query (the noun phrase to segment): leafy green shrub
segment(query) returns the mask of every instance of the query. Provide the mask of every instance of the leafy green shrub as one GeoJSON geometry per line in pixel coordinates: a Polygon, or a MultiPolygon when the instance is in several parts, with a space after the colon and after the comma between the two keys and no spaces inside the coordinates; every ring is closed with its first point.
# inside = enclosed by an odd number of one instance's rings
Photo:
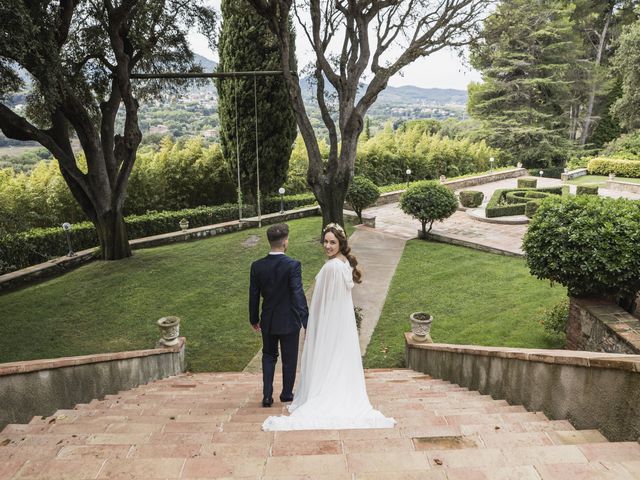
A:
{"type": "MultiPolygon", "coordinates": [[[[295,208],[315,205],[317,201],[315,197],[312,193],[303,193],[305,194],[289,195],[284,197],[284,206],[285,210],[290,210],[295,208]]],[[[281,200],[279,196],[275,196],[262,199],[262,213],[274,213],[280,211],[280,204],[281,200]]]]}
{"type": "Polygon", "coordinates": [[[529,200],[525,205],[525,214],[528,218],[532,218],[533,216],[537,211],[541,202],[540,200],[529,200]]]}
{"type": "Polygon", "coordinates": [[[637,201],[592,196],[571,196],[560,199],[554,197],[543,200],[524,237],[523,248],[526,253],[526,260],[532,274],[539,278],[545,278],[566,286],[570,295],[580,297],[615,297],[628,307],[640,288],[640,207],[637,201]]]}
{"type": "Polygon", "coordinates": [[[400,207],[406,213],[421,221],[423,238],[426,238],[427,233],[432,229],[433,222],[437,220],[441,221],[449,217],[457,210],[458,203],[454,193],[437,182],[429,181],[423,181],[410,186],[400,199],[400,207]],[[429,229],[425,230],[428,223],[429,229]]]}
{"type": "Polygon", "coordinates": [[[536,188],[537,184],[537,179],[535,178],[518,178],[517,181],[517,187],[520,188],[536,188]]]}
{"type": "Polygon", "coordinates": [[[565,298],[551,308],[544,311],[541,317],[541,322],[545,331],[551,334],[564,334],[566,330],[566,326],[569,316],[569,299],[565,298]]]}
{"type": "MultiPolygon", "coordinates": [[[[67,254],[68,250],[65,234],[61,227],[50,227],[33,229],[15,234],[6,235],[0,238],[0,274],[5,273],[43,262],[67,254]]],[[[134,215],[125,217],[129,239],[145,237],[179,230],[178,224],[182,218],[188,219],[190,228],[209,225],[237,219],[238,215],[238,207],[234,204],[228,204],[214,207],[204,207],[175,211],[149,213],[144,215],[134,215]]],[[[72,247],[76,251],[92,248],[98,246],[98,241],[94,226],[89,222],[82,222],[73,225],[71,236],[72,247]]],[[[243,217],[254,215],[253,207],[246,205],[243,209],[243,217]]]]}
{"type": "Polygon", "coordinates": [[[484,198],[484,193],[480,191],[470,190],[464,190],[459,192],[460,203],[465,207],[470,208],[475,208],[481,205],[484,198]]]}
{"type": "Polygon", "coordinates": [[[598,195],[598,186],[590,185],[578,185],[576,189],[576,194],[579,195],[598,195]]]}
{"type": "Polygon", "coordinates": [[[606,144],[602,152],[605,156],[633,160],[640,160],[640,131],[636,131],[632,133],[622,135],[619,137],[606,144]]]}
{"type": "Polygon", "coordinates": [[[590,160],[587,166],[588,172],[593,175],[607,175],[614,173],[616,176],[632,178],[640,178],[640,161],[636,160],[626,160],[597,157],[590,160]]]}
{"type": "Polygon", "coordinates": [[[359,176],[355,176],[352,181],[346,196],[346,200],[353,208],[353,209],[358,216],[360,223],[362,223],[362,210],[374,204],[380,196],[380,192],[377,186],[372,181],[365,177],[359,176]]]}

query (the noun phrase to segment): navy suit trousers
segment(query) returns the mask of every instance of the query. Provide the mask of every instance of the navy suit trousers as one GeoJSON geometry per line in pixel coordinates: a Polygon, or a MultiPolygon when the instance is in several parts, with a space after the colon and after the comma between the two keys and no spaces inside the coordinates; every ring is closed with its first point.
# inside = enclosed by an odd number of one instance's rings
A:
{"type": "Polygon", "coordinates": [[[295,330],[294,332],[286,334],[274,335],[262,331],[263,345],[262,365],[263,375],[263,397],[268,398],[273,396],[273,382],[278,354],[278,345],[279,343],[282,356],[282,368],[283,386],[281,394],[282,398],[293,398],[293,387],[295,382],[300,330],[295,330]]]}

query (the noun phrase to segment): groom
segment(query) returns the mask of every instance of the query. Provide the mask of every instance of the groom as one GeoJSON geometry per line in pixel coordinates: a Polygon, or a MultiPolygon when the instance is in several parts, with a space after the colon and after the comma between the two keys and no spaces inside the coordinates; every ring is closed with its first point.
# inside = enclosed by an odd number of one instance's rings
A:
{"type": "Polygon", "coordinates": [[[252,263],[250,276],[249,303],[250,321],[254,330],[262,333],[263,345],[262,367],[263,371],[263,407],[270,407],[273,403],[273,382],[278,353],[278,344],[280,344],[282,359],[283,388],[279,398],[283,402],[293,401],[293,389],[296,373],[300,327],[307,328],[308,308],[302,285],[301,268],[300,262],[285,255],[288,247],[288,238],[289,230],[287,224],[277,224],[267,229],[267,236],[271,250],[267,256],[252,263]],[[263,299],[261,316],[259,314],[260,295],[263,299]]]}

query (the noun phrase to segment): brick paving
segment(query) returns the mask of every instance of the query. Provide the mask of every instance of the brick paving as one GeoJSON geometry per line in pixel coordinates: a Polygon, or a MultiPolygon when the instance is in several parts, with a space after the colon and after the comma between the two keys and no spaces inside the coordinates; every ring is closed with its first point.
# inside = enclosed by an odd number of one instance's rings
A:
{"type": "Polygon", "coordinates": [[[279,402],[270,409],[261,408],[261,378],[259,374],[235,373],[182,374],[56,413],[48,418],[36,417],[27,425],[8,425],[0,435],[0,479],[57,479],[74,480],[97,479],[200,479],[229,478],[252,479],[466,479],[560,479],[640,479],[640,445],[635,442],[610,443],[595,430],[577,431],[566,421],[549,421],[541,412],[533,412],[410,370],[366,370],[368,392],[375,407],[399,421],[394,429],[263,432],[259,428],[267,416],[284,410],[279,402]]]}

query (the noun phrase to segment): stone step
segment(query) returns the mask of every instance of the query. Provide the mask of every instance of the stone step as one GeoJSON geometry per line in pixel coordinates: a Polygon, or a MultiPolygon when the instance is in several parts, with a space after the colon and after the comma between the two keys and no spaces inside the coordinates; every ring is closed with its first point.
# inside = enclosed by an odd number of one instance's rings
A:
{"type": "Polygon", "coordinates": [[[596,430],[576,431],[568,421],[550,420],[541,412],[527,412],[524,408],[407,370],[366,371],[367,386],[373,405],[399,422],[391,429],[261,432],[261,425],[266,416],[285,413],[284,406],[278,402],[270,409],[261,408],[261,375],[216,373],[176,376],[60,411],[48,417],[35,417],[26,425],[8,425],[0,434],[0,479],[37,478],[88,479],[218,478],[223,477],[288,480],[297,478],[362,479],[524,479],[616,478],[623,479],[640,478],[640,446],[634,442],[610,443],[596,430]]]}

